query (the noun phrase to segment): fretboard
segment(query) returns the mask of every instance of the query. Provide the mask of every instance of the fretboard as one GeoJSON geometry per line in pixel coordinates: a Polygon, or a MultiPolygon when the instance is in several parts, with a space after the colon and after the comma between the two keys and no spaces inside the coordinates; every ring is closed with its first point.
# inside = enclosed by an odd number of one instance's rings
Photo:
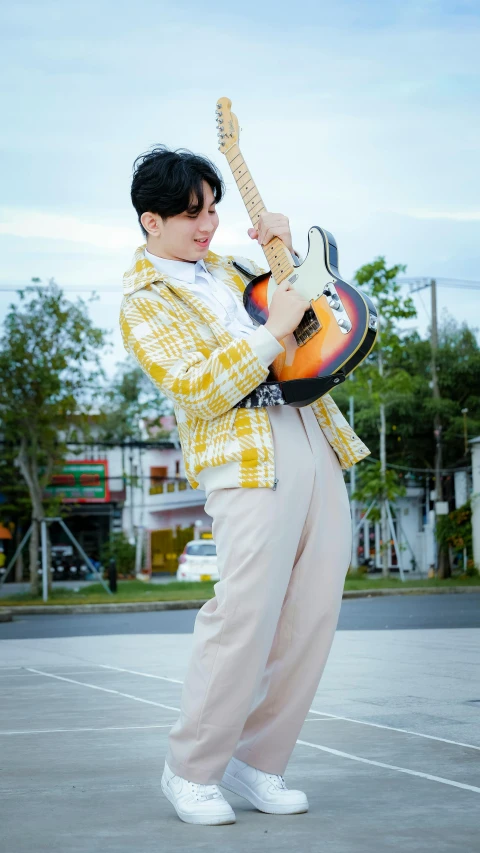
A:
{"type": "MultiPolygon", "coordinates": [[[[226,154],[227,159],[253,226],[256,226],[260,216],[266,209],[259,192],[237,144],[230,148],[226,154]]],[[[290,252],[282,241],[275,236],[268,244],[262,246],[267,262],[277,284],[284,280],[293,272],[294,268],[290,252]]]]}

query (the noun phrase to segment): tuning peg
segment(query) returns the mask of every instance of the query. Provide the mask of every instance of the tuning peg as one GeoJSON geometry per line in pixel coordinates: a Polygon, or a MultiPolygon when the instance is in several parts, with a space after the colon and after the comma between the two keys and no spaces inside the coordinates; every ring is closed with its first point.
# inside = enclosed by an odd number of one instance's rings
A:
{"type": "Polygon", "coordinates": [[[221,104],[219,103],[216,104],[217,109],[221,109],[221,104]]]}

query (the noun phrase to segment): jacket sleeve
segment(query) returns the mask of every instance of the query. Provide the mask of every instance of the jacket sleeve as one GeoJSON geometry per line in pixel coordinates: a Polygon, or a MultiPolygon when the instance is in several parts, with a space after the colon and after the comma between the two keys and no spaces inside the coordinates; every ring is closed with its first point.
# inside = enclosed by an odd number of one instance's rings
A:
{"type": "Polygon", "coordinates": [[[187,329],[178,322],[172,310],[154,300],[133,296],[123,299],[120,315],[120,325],[125,348],[135,359],[157,388],[176,404],[199,419],[211,420],[225,413],[266,379],[269,373],[269,366],[283,348],[273,335],[261,325],[247,338],[235,339],[226,346],[217,348],[211,353],[195,347],[194,341],[187,329]]]}
{"type": "Polygon", "coordinates": [[[351,427],[330,394],[326,394],[310,405],[319,425],[337,456],[342,469],[346,470],[372,453],[351,427]]]}

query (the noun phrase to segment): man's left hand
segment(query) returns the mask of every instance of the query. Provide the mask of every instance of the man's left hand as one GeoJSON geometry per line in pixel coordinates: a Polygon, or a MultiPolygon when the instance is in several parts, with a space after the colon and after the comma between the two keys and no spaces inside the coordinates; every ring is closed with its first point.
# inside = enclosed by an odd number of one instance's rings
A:
{"type": "Polygon", "coordinates": [[[288,218],[281,214],[265,212],[258,219],[257,226],[248,229],[248,234],[252,239],[257,240],[260,245],[266,245],[275,237],[280,238],[290,251],[293,251],[292,240],[288,218]]]}

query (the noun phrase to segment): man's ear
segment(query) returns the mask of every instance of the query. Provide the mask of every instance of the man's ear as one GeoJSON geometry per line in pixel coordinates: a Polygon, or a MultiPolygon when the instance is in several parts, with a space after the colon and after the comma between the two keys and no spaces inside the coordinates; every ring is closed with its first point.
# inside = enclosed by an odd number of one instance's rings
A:
{"type": "Polygon", "coordinates": [[[140,218],[140,221],[143,227],[147,232],[149,234],[156,237],[160,236],[161,232],[161,217],[157,214],[152,213],[147,211],[142,214],[140,218]]]}

